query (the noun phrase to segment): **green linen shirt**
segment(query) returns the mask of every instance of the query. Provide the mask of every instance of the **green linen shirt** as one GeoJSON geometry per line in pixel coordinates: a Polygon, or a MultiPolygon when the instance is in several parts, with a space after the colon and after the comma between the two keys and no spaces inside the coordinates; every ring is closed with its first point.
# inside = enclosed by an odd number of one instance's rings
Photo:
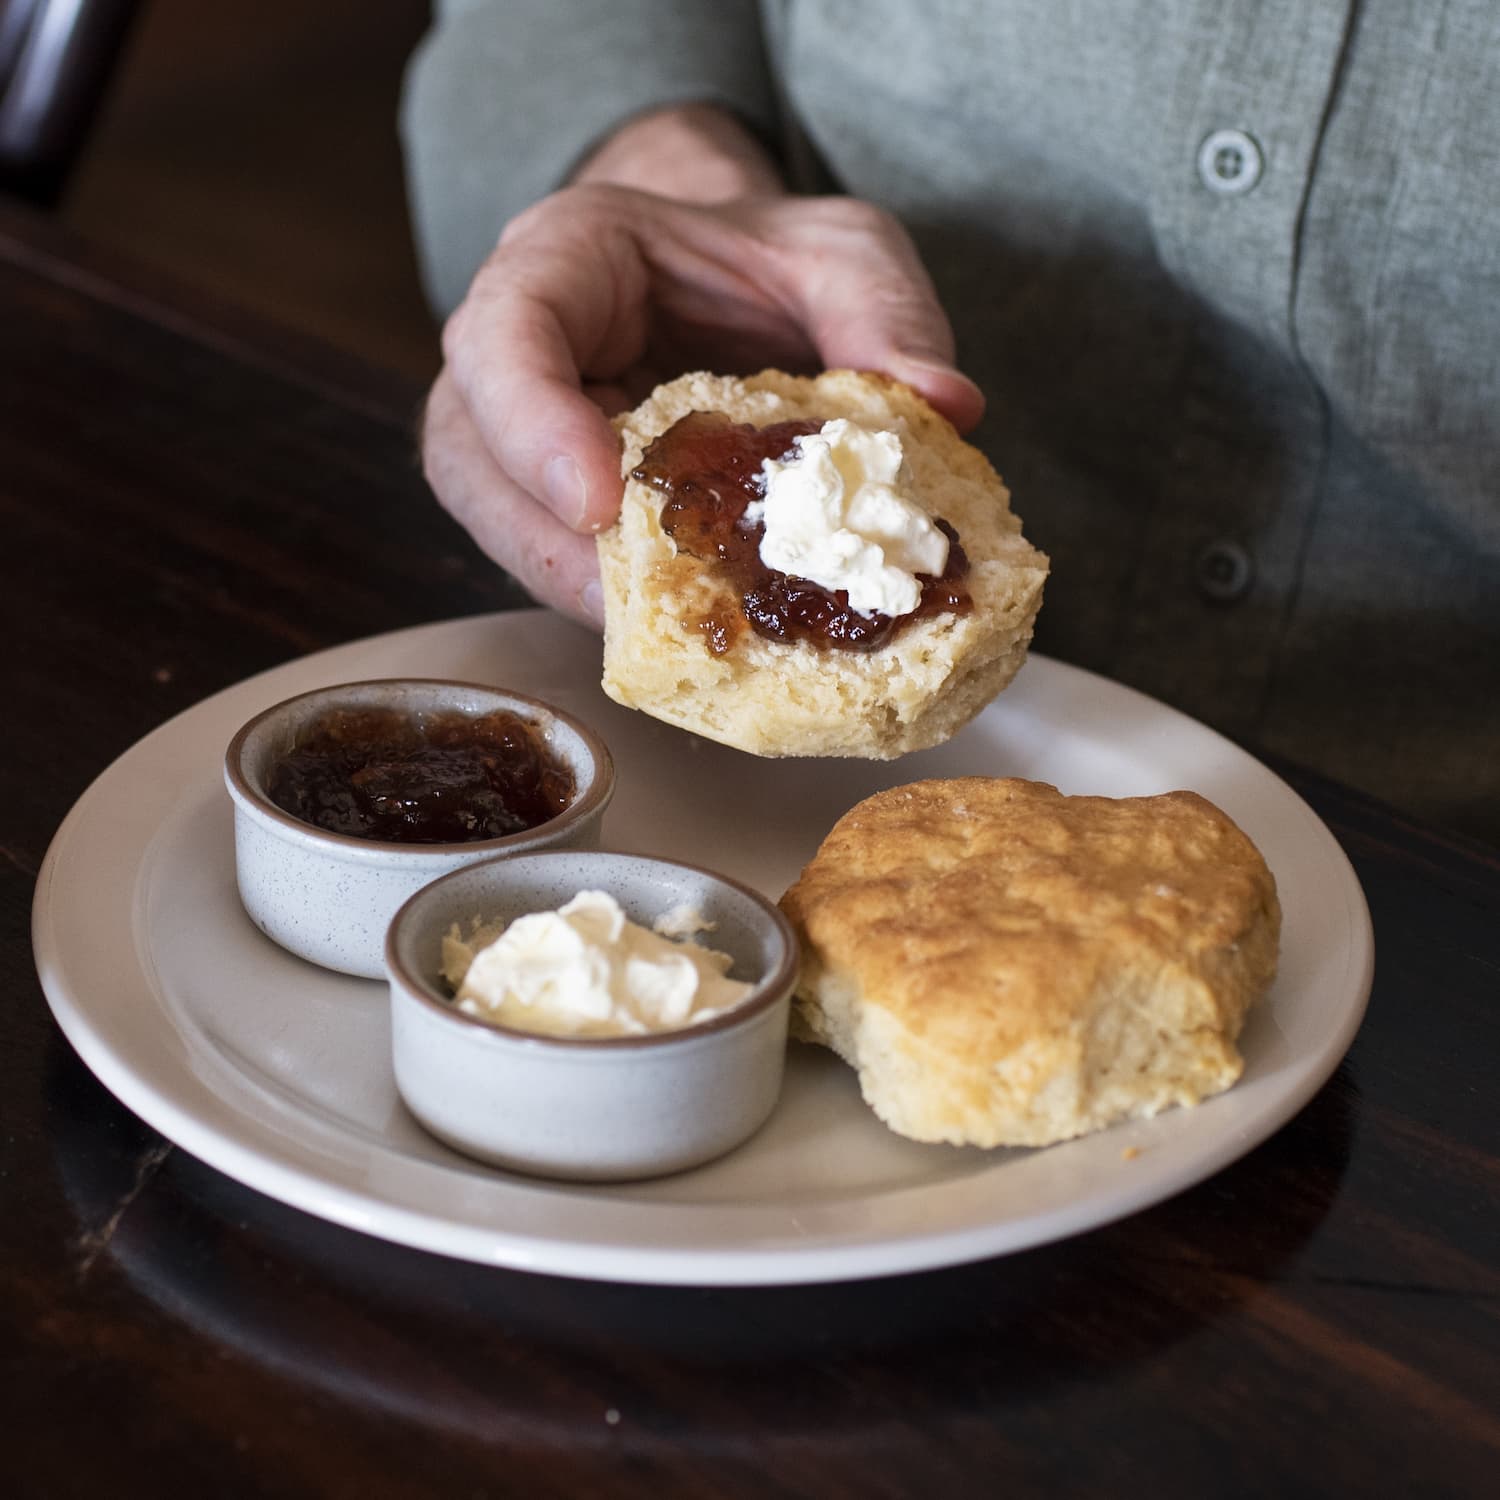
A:
{"type": "Polygon", "coordinates": [[[594,142],[628,116],[664,103],[706,99],[730,108],[778,146],[798,188],[847,191],[891,208],[913,232],[957,328],[961,363],[990,397],[977,440],[1007,479],[1029,536],[1054,559],[1036,647],[1141,688],[1255,747],[1310,766],[1434,819],[1500,840],[1500,12],[1489,0],[861,0],[449,0],[408,70],[402,125],[420,253],[434,307],[451,308],[511,214],[561,183],[594,142]]]}

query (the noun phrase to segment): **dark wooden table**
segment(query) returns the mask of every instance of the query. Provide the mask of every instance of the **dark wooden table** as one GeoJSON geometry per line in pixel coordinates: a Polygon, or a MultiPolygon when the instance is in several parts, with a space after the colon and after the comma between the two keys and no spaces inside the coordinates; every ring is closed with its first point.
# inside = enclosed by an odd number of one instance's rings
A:
{"type": "Polygon", "coordinates": [[[37,869],[55,827],[90,780],[142,734],[213,691],[297,654],[388,628],[520,602],[427,497],[411,453],[415,394],[64,240],[42,221],[0,211],[0,498],[5,726],[0,878],[5,1024],[0,1064],[0,1491],[13,1496],[921,1496],[1147,1495],[1166,1496],[1492,1495],[1500,1469],[1500,1186],[1495,1078],[1500,1061],[1500,857],[1306,777],[1292,777],[1352,855],[1373,911],[1379,959],[1370,1014],[1345,1064],[1298,1118],[1234,1167],[1155,1210],[1066,1243],[951,1271],[850,1285],[766,1290],[640,1289],[492,1270],[394,1246],[302,1215],[203,1166],[140,1123],[95,1082],[54,1026],[32,966],[28,919],[37,869]]]}

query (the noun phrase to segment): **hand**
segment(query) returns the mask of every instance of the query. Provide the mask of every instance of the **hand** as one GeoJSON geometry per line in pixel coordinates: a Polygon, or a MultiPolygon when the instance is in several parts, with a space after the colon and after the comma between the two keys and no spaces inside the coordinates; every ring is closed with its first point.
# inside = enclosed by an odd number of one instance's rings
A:
{"type": "MultiPolygon", "coordinates": [[[[896,220],[868,204],[845,198],[799,198],[768,190],[752,168],[734,164],[699,180],[748,190],[723,201],[696,204],[624,187],[583,182],[546,199],[513,220],[444,331],[445,365],[429,397],[423,437],[424,466],[434,492],[484,549],[542,602],[595,625],[603,620],[593,534],[613,522],[621,500],[619,445],[606,416],[635,404],[659,381],[693,368],[749,372],[770,365],[803,370],[841,366],[882,371],[915,386],[962,430],[976,423],[984,408],[980,391],[952,367],[952,333],[913,247],[896,220]]],[[[608,147],[594,161],[613,159],[615,174],[632,180],[608,147]]]]}

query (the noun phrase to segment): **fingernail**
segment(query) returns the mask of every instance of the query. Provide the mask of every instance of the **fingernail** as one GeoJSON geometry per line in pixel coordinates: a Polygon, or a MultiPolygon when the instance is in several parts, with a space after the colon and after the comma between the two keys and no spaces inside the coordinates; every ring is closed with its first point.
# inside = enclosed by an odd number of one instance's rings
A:
{"type": "Polygon", "coordinates": [[[604,602],[601,582],[597,579],[591,579],[580,592],[579,598],[580,608],[602,628],[605,622],[604,602]]]}
{"type": "Polygon", "coordinates": [[[986,396],[976,382],[952,365],[930,356],[905,355],[903,359],[909,383],[918,387],[926,397],[964,432],[978,421],[986,406],[986,396]],[[970,393],[967,400],[956,392],[957,385],[965,386],[970,393]]]}
{"type": "Polygon", "coordinates": [[[939,376],[948,379],[961,381],[975,389],[979,389],[976,383],[952,364],[931,356],[907,354],[902,356],[903,360],[911,369],[939,376]]]}
{"type": "Polygon", "coordinates": [[[549,506],[564,523],[575,530],[580,528],[588,503],[587,488],[581,471],[575,460],[567,455],[559,455],[548,462],[544,476],[549,506]]]}

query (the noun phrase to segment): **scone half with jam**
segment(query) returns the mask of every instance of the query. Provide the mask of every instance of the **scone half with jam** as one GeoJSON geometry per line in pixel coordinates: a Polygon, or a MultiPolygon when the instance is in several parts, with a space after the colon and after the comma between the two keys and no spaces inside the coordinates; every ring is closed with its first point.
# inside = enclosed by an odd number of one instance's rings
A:
{"type": "Polygon", "coordinates": [[[985,1146],[1040,1146],[1203,1099],[1233,1085],[1244,1067],[1236,1042],[1249,1009],[1268,987],[1276,970],[1281,915],[1274,878],[1253,843],[1222,810],[1189,790],[1133,799],[1063,795],[1050,785],[1018,779],[967,777],[916,782],[867,797],[839,820],[780,905],[800,937],[801,971],[794,1005],[793,1034],[831,1047],[857,1070],[863,1097],[888,1127],[918,1141],[985,1146]]]}
{"type": "Polygon", "coordinates": [[[888,759],[949,739],[1003,689],[1024,662],[1047,571],[1047,559],[1024,539],[1006,489],[990,464],[914,391],[883,376],[840,370],[805,378],[770,370],[745,379],[695,372],[660,387],[639,408],[616,419],[626,485],[620,518],[598,541],[605,604],[604,691],[616,701],[709,739],[761,756],[842,756],[888,759]]]}

